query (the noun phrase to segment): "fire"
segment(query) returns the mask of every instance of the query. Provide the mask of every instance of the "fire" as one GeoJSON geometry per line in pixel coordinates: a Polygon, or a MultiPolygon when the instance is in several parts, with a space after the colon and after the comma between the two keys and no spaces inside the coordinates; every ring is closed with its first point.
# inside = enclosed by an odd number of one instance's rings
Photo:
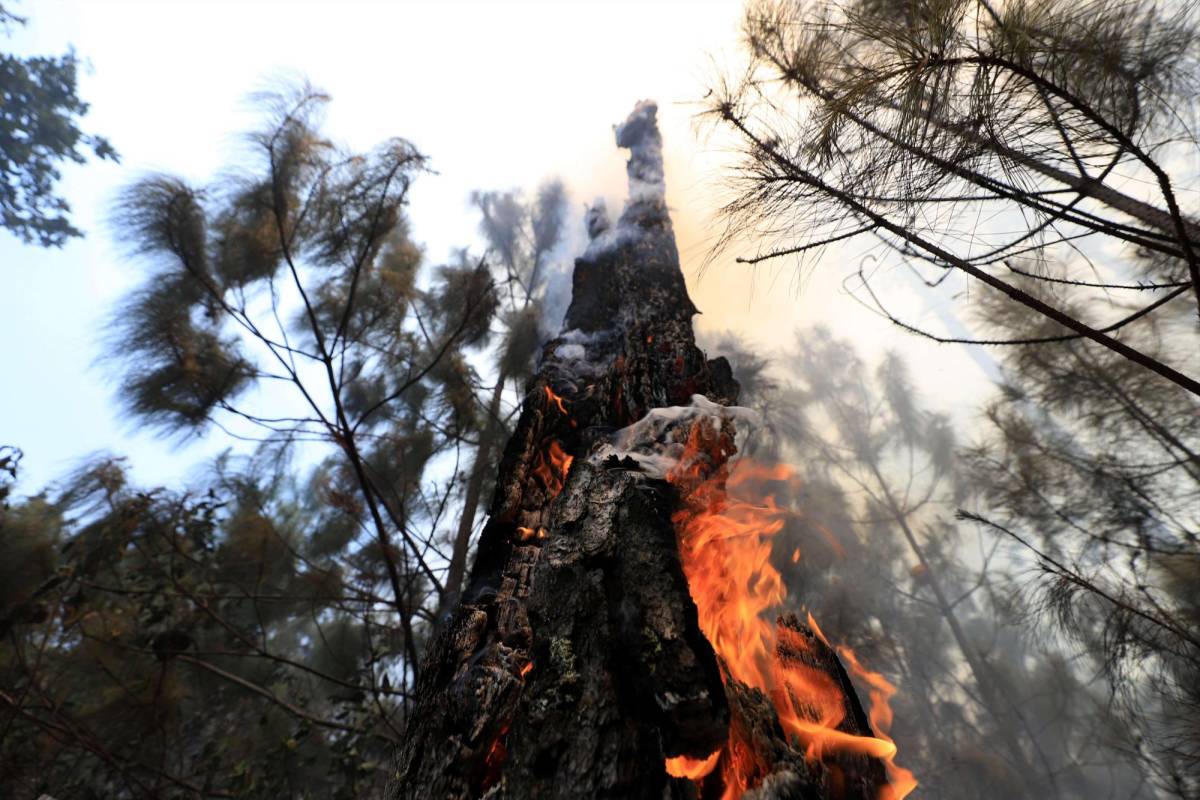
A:
{"type": "MultiPolygon", "coordinates": [[[[887,732],[891,728],[892,716],[890,701],[897,689],[879,673],[868,670],[863,666],[850,648],[841,646],[838,651],[854,675],[864,681],[869,687],[871,706],[869,714],[872,727],[882,739],[892,742],[887,732]]],[[[917,781],[911,771],[898,766],[889,758],[885,762],[888,772],[889,784],[881,793],[880,800],[901,800],[916,787],[917,781]]]]}
{"type": "Polygon", "coordinates": [[[686,778],[692,780],[698,780],[709,774],[716,765],[722,753],[720,748],[705,759],[695,759],[685,756],[665,759],[667,773],[674,777],[686,778]]]}
{"type": "MultiPolygon", "coordinates": [[[[842,689],[827,675],[787,656],[812,647],[801,634],[768,622],[767,611],[781,605],[787,594],[781,575],[771,562],[772,537],[781,530],[791,512],[777,504],[772,487],[794,485],[797,479],[789,467],[759,465],[745,459],[711,470],[711,463],[720,463],[732,452],[732,442],[710,422],[702,419],[692,425],[684,455],[667,477],[684,495],[684,507],[674,515],[684,573],[698,610],[700,627],[725,665],[728,677],[762,691],[771,699],[784,730],[805,746],[806,758],[817,760],[830,753],[852,752],[885,760],[891,784],[882,789],[879,800],[902,800],[916,784],[910,772],[891,764],[897,747],[882,731],[891,723],[888,701],[895,690],[880,675],[862,670],[856,659],[849,662],[871,689],[871,723],[880,736],[856,736],[837,729],[846,715],[842,689]]],[[[666,770],[673,776],[700,780],[720,762],[724,800],[737,800],[762,774],[753,749],[732,729],[729,743],[707,759],[667,758],[666,770]]],[[[809,616],[810,627],[824,642],[824,637],[809,616]]],[[[798,549],[791,556],[798,561],[798,549]]]]}
{"type": "Polygon", "coordinates": [[[504,725],[494,739],[484,759],[480,784],[480,791],[485,792],[499,781],[502,766],[507,757],[506,739],[510,726],[504,725]]]}
{"type": "Polygon", "coordinates": [[[516,527],[516,537],[519,542],[527,542],[535,539],[540,540],[546,538],[546,528],[542,527],[536,529],[523,526],[516,527]]]}
{"type": "Polygon", "coordinates": [[[566,454],[557,440],[551,440],[549,446],[539,457],[538,465],[534,468],[534,474],[540,479],[552,498],[557,496],[561,491],[574,459],[572,455],[566,454]]]}
{"type": "Polygon", "coordinates": [[[559,412],[566,416],[568,412],[565,407],[565,402],[563,398],[557,394],[548,385],[544,385],[544,390],[548,403],[557,406],[559,412]]]}

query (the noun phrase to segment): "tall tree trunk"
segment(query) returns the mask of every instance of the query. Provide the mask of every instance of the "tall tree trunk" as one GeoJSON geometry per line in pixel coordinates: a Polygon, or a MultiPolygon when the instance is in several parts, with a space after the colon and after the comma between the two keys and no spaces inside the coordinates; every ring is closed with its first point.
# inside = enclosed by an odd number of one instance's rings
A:
{"type": "Polygon", "coordinates": [[[1054,798],[1059,795],[1053,768],[1038,745],[1034,731],[1029,730],[1017,704],[1013,702],[980,653],[970,641],[960,625],[953,606],[943,588],[937,572],[928,561],[924,551],[909,523],[908,515],[892,493],[891,487],[876,464],[872,463],[870,467],[887,509],[896,523],[921,567],[935,599],[936,604],[969,668],[980,695],[981,703],[996,723],[996,731],[1008,754],[1016,776],[1034,795],[1043,790],[1037,781],[1038,772],[1033,768],[1016,734],[1017,727],[1025,728],[1031,745],[1043,760],[1044,778],[1050,782],[1054,798]]]}
{"type": "MultiPolygon", "coordinates": [[[[455,537],[441,604],[443,609],[451,608],[458,602],[466,567],[469,545],[483,488],[492,460],[493,449],[497,446],[502,429],[499,424],[504,386],[507,381],[506,375],[501,370],[492,395],[467,483],[463,510],[455,537]]],[[[439,620],[442,615],[439,610],[439,620]]]]}
{"type": "MultiPolygon", "coordinates": [[[[687,405],[697,393],[726,406],[736,401],[737,386],[723,357],[709,361],[695,345],[690,319],[697,311],[688,298],[663,193],[661,144],[652,103],[642,103],[617,131],[617,145],[629,148],[630,198],[616,227],[590,214],[591,245],[575,265],[572,300],[561,336],[547,344],[504,455],[470,579],[451,618],[429,645],[397,763],[392,798],[555,797],[683,798],[697,795],[693,782],[668,776],[663,759],[680,756],[703,759],[727,743],[732,725],[761,762],[759,797],[833,797],[875,799],[884,777],[881,764],[862,756],[838,757],[836,767],[805,761],[803,750],[785,737],[769,700],[759,691],[722,679],[722,666],[701,631],[681,564],[672,516],[682,505],[675,487],[640,470],[632,459],[597,455],[613,433],[658,408],[687,405]]],[[[784,621],[790,637],[777,655],[824,674],[843,690],[847,710],[842,730],[866,736],[870,727],[838,658],[795,618],[784,621]]]]}

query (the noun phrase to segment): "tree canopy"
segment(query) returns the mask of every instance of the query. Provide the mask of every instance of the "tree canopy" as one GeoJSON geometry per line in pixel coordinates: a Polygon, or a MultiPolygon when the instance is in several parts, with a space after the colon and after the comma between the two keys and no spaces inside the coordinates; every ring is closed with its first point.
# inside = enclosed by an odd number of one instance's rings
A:
{"type": "MultiPolygon", "coordinates": [[[[40,56],[22,57],[0,52],[0,176],[0,225],[25,242],[48,247],[60,247],[71,238],[82,235],[69,219],[70,205],[56,190],[63,162],[83,163],[90,154],[100,159],[117,161],[117,152],[106,138],[83,132],[78,125],[90,108],[77,94],[77,78],[80,62],[73,50],[61,56],[40,56]]],[[[7,33],[12,26],[24,24],[24,20],[0,5],[0,27],[7,33]]]]}
{"type": "Polygon", "coordinates": [[[1188,120],[1197,82],[1197,28],[1191,5],[1118,0],[1071,3],[1022,0],[994,5],[986,0],[916,0],[909,2],[770,0],[748,5],[743,34],[752,61],[745,76],[727,76],[710,96],[708,113],[741,141],[742,164],[731,181],[737,197],[727,205],[727,243],[750,235],[759,251],[748,263],[818,251],[826,244],[866,235],[889,247],[930,286],[978,284],[1056,323],[1039,337],[1020,332],[1002,339],[947,337],[899,318],[860,271],[868,301],[900,326],[935,339],[998,345],[1031,345],[1064,338],[1089,338],[1198,395],[1200,383],[1190,365],[1165,361],[1128,344],[1120,334],[1174,301],[1200,307],[1200,258],[1194,245],[1200,231],[1183,206],[1178,189],[1186,180],[1172,154],[1196,145],[1188,120]],[[1152,296],[1128,309],[1116,304],[1104,319],[1089,324],[1029,289],[1023,279],[1072,288],[1072,294],[1104,302],[1103,292],[1152,296]],[[1125,256],[1114,259],[1102,242],[1118,245],[1125,256]]]}
{"type": "Polygon", "coordinates": [[[475,507],[490,478],[510,410],[503,392],[528,373],[538,342],[540,288],[563,223],[564,189],[552,181],[530,201],[516,191],[476,194],[487,256],[474,259],[465,249],[444,263],[431,263],[411,237],[406,211],[411,183],[427,170],[427,158],[402,138],[360,154],[334,145],[319,128],[328,97],[301,84],[256,94],[264,122],[246,137],[245,157],[211,183],[195,186],[169,174],[144,174],[121,192],[111,222],[145,279],[112,313],[104,366],[119,377],[118,395],[131,419],[170,438],[216,435],[232,448],[183,487],[137,486],[121,458],[99,455],[55,486],[23,499],[8,497],[21,454],[0,450],[4,506],[0,516],[2,713],[0,793],[84,796],[361,797],[381,792],[426,641],[446,604],[451,552],[460,546],[465,569],[475,507]]]}

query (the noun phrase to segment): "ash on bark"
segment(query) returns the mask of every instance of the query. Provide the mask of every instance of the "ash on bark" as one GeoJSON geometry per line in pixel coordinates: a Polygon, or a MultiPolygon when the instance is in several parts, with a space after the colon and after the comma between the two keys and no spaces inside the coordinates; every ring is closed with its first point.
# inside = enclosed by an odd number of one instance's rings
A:
{"type": "MultiPolygon", "coordinates": [[[[696,393],[726,406],[736,402],[737,385],[724,358],[708,360],[694,343],[691,319],[696,312],[686,290],[664,196],[660,137],[653,103],[642,102],[617,132],[618,145],[629,148],[630,199],[615,226],[593,214],[589,249],[575,264],[572,301],[560,336],[546,345],[516,429],[504,453],[489,514],[463,599],[427,649],[390,796],[394,798],[559,797],[682,798],[696,795],[692,783],[667,776],[663,759],[681,755],[703,759],[728,741],[731,721],[752,731],[763,747],[764,797],[825,797],[829,769],[810,764],[788,743],[762,694],[737,685],[727,693],[716,656],[701,631],[681,566],[671,514],[680,506],[674,487],[640,472],[630,459],[589,457],[618,430],[655,408],[688,404],[696,393]]],[[[868,763],[855,780],[877,786],[883,772],[868,763]]],[[[868,732],[860,706],[846,718],[868,732]]]]}

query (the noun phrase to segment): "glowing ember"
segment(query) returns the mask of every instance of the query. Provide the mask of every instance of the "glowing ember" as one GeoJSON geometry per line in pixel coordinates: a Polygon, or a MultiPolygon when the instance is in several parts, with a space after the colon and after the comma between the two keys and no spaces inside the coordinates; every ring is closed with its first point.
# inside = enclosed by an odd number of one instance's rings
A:
{"type": "Polygon", "coordinates": [[[531,661],[525,664],[521,669],[520,674],[523,679],[532,671],[533,667],[533,662],[531,661]]]}
{"type": "MultiPolygon", "coordinates": [[[[767,611],[780,605],[787,594],[780,573],[771,563],[771,537],[782,529],[791,511],[777,505],[772,489],[795,485],[797,478],[787,466],[763,466],[744,459],[712,470],[712,463],[722,463],[732,450],[732,442],[709,419],[693,423],[683,456],[666,478],[681,489],[685,507],[674,515],[683,568],[699,614],[699,625],[734,680],[760,690],[771,699],[784,730],[804,746],[806,758],[818,760],[831,753],[850,752],[885,760],[891,784],[882,789],[879,800],[902,800],[916,784],[911,773],[891,763],[897,749],[889,737],[856,736],[837,729],[846,715],[846,703],[840,687],[827,674],[781,654],[809,651],[813,643],[797,632],[768,623],[767,611]]],[[[667,758],[667,773],[696,780],[705,777],[719,762],[724,800],[735,800],[762,777],[763,766],[749,744],[741,740],[734,725],[726,747],[707,759],[667,758]]],[[[880,675],[863,670],[851,653],[850,665],[871,688],[871,723],[881,733],[890,723],[891,713],[887,703],[894,690],[880,675]]],[[[824,637],[810,615],[809,628],[824,642],[824,637]]],[[[793,562],[799,559],[798,548],[792,555],[793,562]]]]}
{"type": "Polygon", "coordinates": [[[557,407],[560,413],[564,415],[568,413],[564,405],[566,401],[552,390],[548,385],[544,385],[544,390],[548,403],[557,407]]]}
{"type": "Polygon", "coordinates": [[[704,759],[695,759],[684,756],[665,759],[667,773],[674,777],[698,780],[709,774],[716,765],[723,751],[719,749],[704,759]]]}
{"type": "Polygon", "coordinates": [[[484,760],[482,779],[480,789],[485,792],[499,781],[502,766],[507,757],[507,750],[505,741],[509,728],[506,724],[496,736],[491,745],[484,760]]]}
{"type": "Polygon", "coordinates": [[[545,538],[546,534],[546,530],[543,526],[536,529],[522,526],[516,528],[517,540],[521,542],[527,542],[536,539],[540,540],[545,538]]]}

